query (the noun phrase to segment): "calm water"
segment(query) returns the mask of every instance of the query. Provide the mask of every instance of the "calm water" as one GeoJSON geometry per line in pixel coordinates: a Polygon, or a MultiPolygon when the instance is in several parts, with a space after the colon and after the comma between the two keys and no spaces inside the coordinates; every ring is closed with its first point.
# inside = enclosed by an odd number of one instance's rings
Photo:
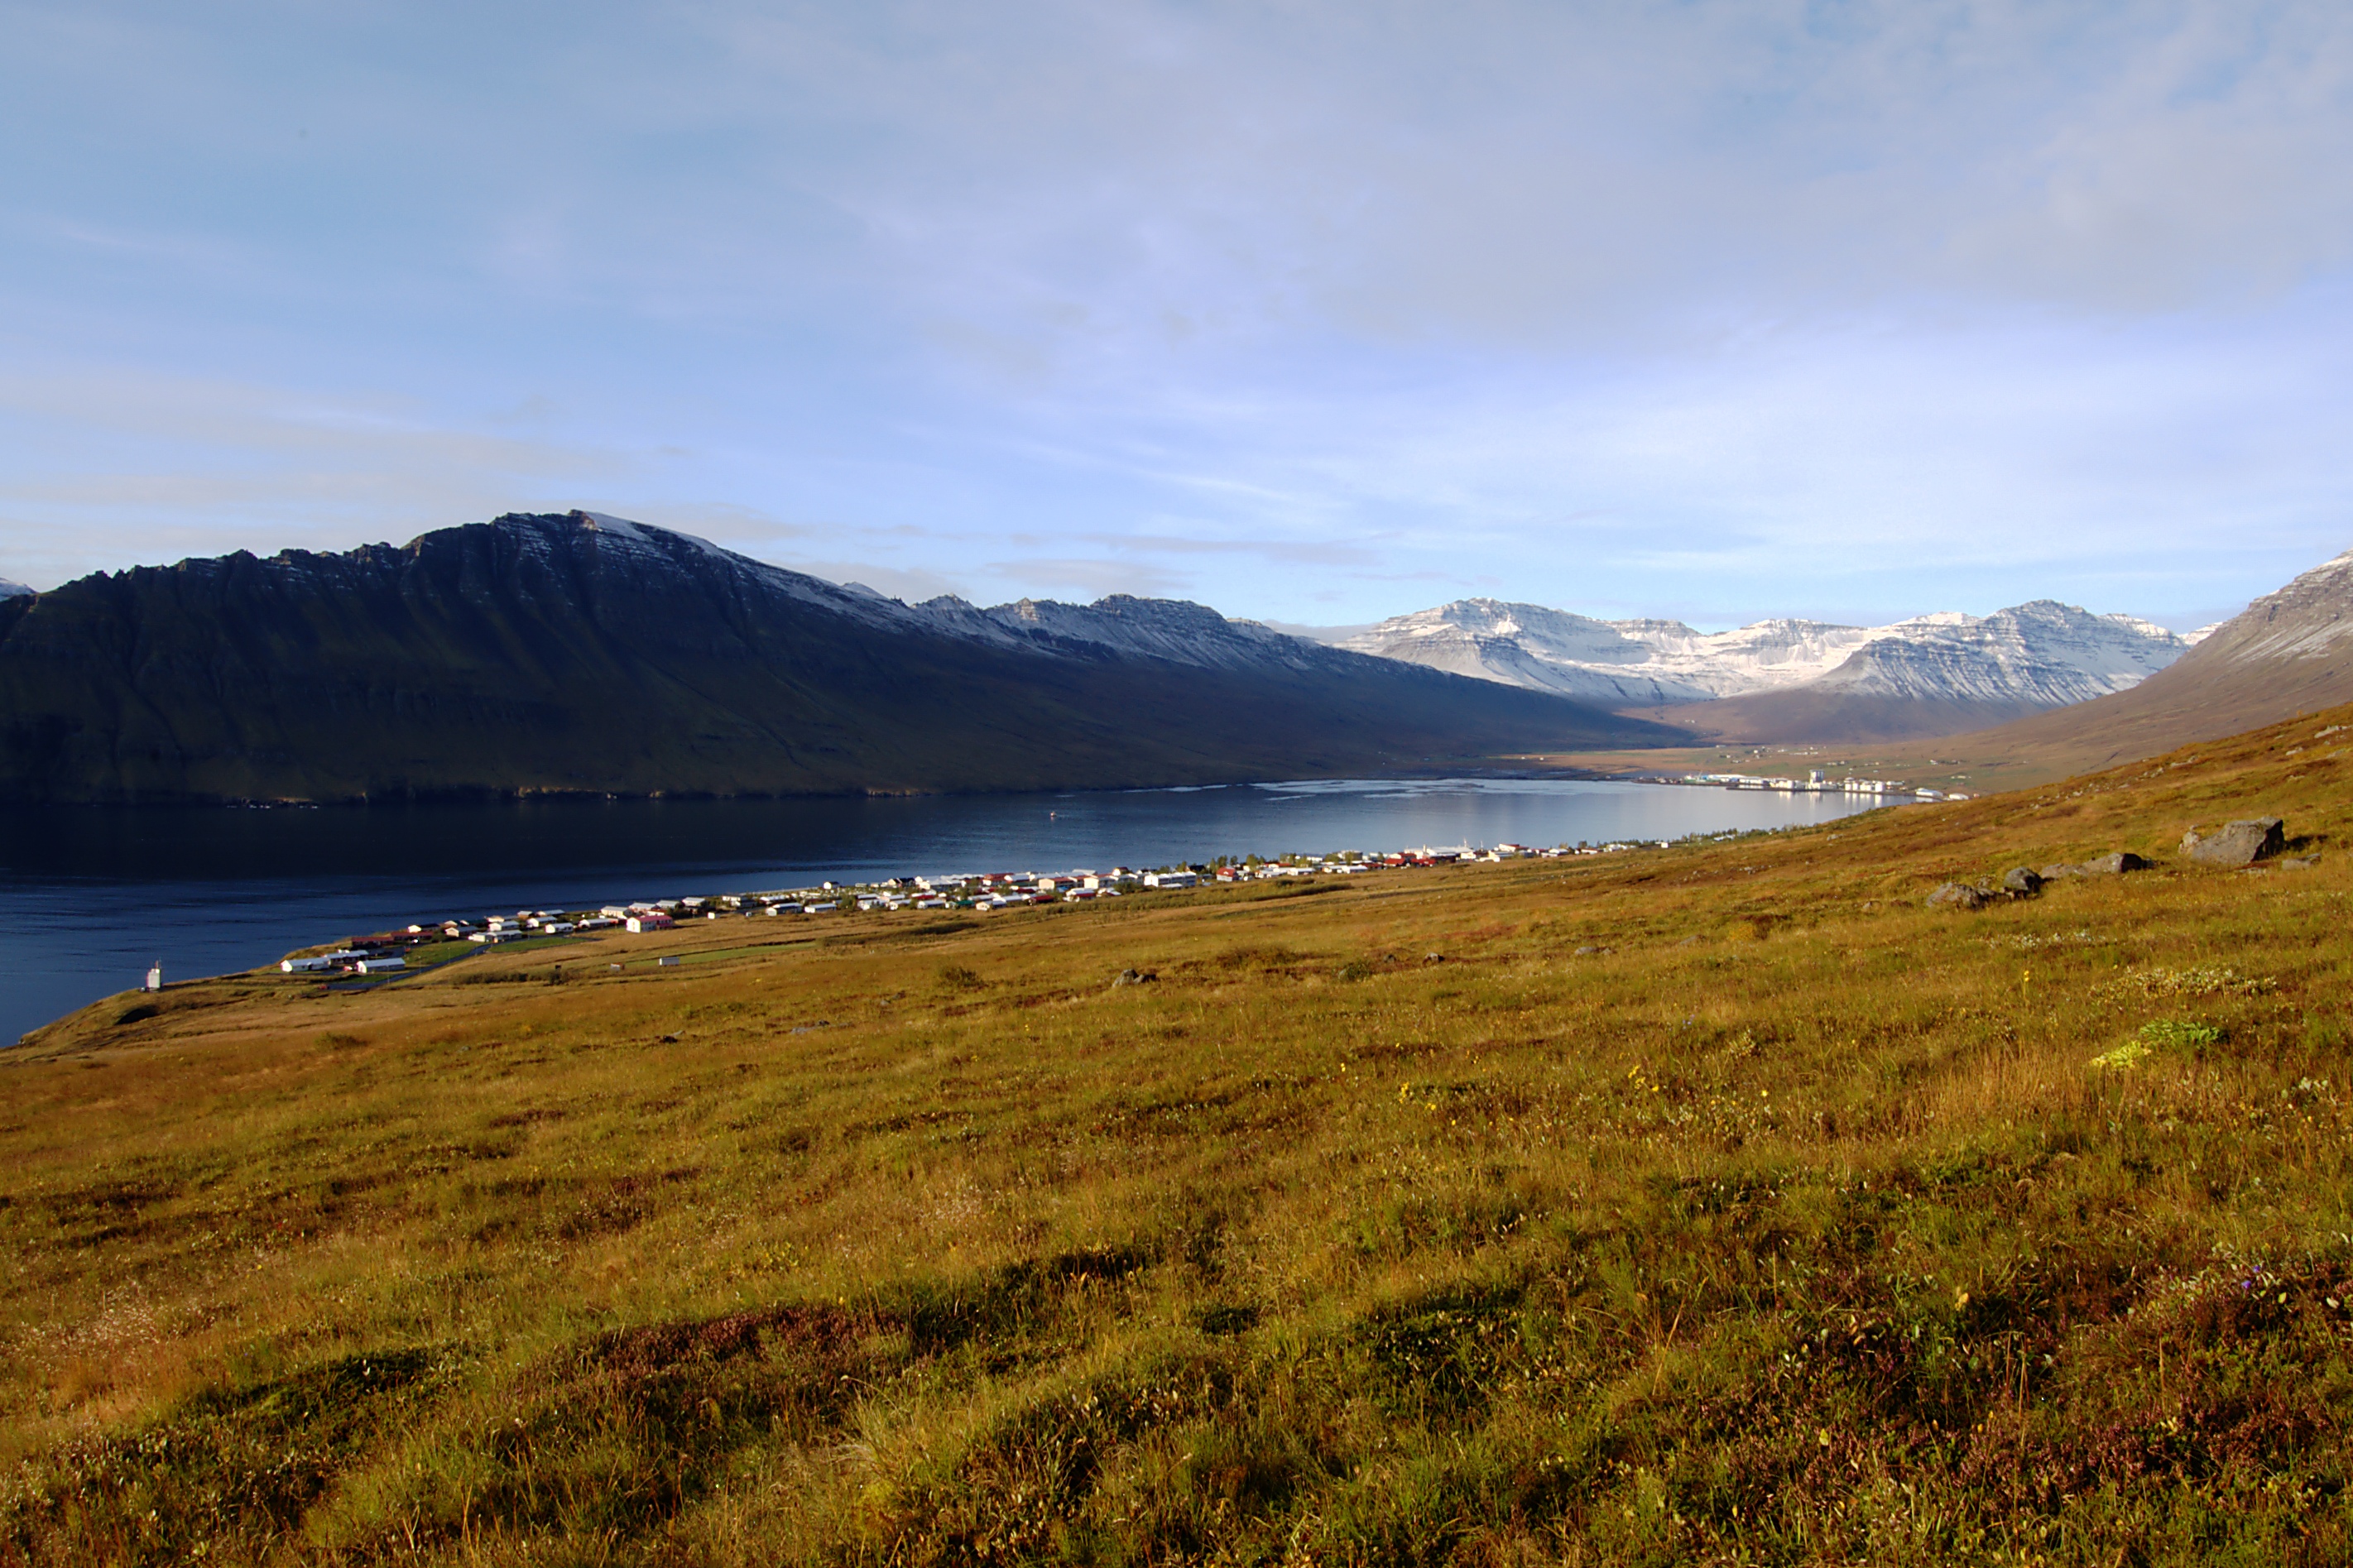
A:
{"type": "Polygon", "coordinates": [[[1356,781],[1068,795],[755,802],[576,802],[341,808],[308,811],[41,809],[0,812],[0,882],[12,919],[0,955],[0,1043],[103,994],[130,988],[159,959],[167,979],[227,972],[271,962],[290,949],[418,920],[722,891],[741,891],[940,872],[1146,866],[1232,855],[1672,838],[1694,832],[1820,822],[1866,807],[1867,799],[1567,780],[1356,781]]]}

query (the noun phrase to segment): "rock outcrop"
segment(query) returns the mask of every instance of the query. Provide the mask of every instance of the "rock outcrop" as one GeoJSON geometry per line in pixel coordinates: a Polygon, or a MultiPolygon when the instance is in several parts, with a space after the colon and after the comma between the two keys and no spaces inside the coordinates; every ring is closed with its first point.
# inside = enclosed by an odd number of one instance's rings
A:
{"type": "Polygon", "coordinates": [[[2114,851],[2084,863],[2083,871],[2094,875],[2117,875],[2153,868],[2153,863],[2139,855],[2126,851],[2114,851]]]}
{"type": "Polygon", "coordinates": [[[2116,875],[2151,868],[2152,862],[2129,851],[2114,851],[2082,863],[2062,863],[2042,867],[2038,874],[2044,882],[2066,879],[2077,879],[2094,876],[2116,875]]]}
{"type": "Polygon", "coordinates": [[[2283,854],[2286,847],[2282,818],[2268,817],[2231,822],[2207,834],[2194,827],[2186,833],[2179,847],[2189,859],[2202,864],[2229,868],[2247,867],[2283,854]]]}

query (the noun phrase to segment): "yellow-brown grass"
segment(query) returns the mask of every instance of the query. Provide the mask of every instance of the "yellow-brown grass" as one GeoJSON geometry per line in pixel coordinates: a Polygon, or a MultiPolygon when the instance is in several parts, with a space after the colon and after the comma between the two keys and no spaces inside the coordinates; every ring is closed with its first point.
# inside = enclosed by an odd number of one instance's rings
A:
{"type": "Polygon", "coordinates": [[[467,963],[364,994],[268,974],[194,983],[89,1008],[1,1058],[2,1560],[661,1561],[2166,1561],[2342,1559],[2353,1260],[2347,1181],[2348,798],[2337,713],[2056,787],[1703,847],[1179,895],[1009,914],[736,921],[467,963]],[[2162,863],[1967,914],[1922,907],[1936,883],[2124,848],[2162,863]],[[2319,866],[2245,875],[2182,865],[2172,847],[2185,826],[2282,815],[2319,866]]]}

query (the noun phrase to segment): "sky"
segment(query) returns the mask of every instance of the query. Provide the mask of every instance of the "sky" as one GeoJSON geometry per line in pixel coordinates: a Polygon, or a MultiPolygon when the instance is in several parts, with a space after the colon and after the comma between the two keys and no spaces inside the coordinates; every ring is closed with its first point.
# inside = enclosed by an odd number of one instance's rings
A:
{"type": "Polygon", "coordinates": [[[1287,624],[1356,624],[1472,595],[1724,626],[1785,614],[1865,623],[2046,597],[2198,626],[2353,543],[2353,8],[2329,4],[1608,3],[1352,0],[857,4],[0,3],[0,574],[46,589],[85,573],[235,550],[342,549],[516,511],[586,508],[689,531],[759,558],[910,597],[1171,595],[1287,624]]]}

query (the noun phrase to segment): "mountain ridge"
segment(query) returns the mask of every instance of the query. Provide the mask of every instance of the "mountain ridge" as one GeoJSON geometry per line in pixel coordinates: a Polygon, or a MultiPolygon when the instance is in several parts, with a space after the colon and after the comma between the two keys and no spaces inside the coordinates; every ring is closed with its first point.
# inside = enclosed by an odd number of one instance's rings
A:
{"type": "Polygon", "coordinates": [[[2353,700],[2353,550],[2348,550],[2253,601],[2240,615],[2211,628],[2177,661],[2132,688],[2070,708],[2038,713],[1992,727],[1948,733],[1936,740],[1936,749],[1961,756],[2033,756],[2046,771],[2105,766],[2232,734],[2353,700]]]}
{"type": "Polygon", "coordinates": [[[455,794],[791,794],[1141,786],[1390,769],[1609,738],[1654,744],[1662,731],[1583,705],[1324,647],[1172,602],[1127,600],[1093,606],[908,605],[733,553],[692,536],[596,514],[516,514],[343,552],[243,552],[87,577],[42,595],[0,601],[0,795],[48,800],[357,799],[455,794]]]}
{"type": "Polygon", "coordinates": [[[2180,657],[2192,642],[2151,623],[2039,599],[1981,617],[1944,611],[1868,629],[1785,617],[1707,635],[1679,622],[1653,619],[1604,622],[1540,606],[1467,599],[1391,620],[1339,646],[1504,683],[1616,703],[1621,711],[1679,726],[1695,736],[1737,742],[1799,742],[1900,738],[1995,722],[2125,689],[2180,657]]]}

